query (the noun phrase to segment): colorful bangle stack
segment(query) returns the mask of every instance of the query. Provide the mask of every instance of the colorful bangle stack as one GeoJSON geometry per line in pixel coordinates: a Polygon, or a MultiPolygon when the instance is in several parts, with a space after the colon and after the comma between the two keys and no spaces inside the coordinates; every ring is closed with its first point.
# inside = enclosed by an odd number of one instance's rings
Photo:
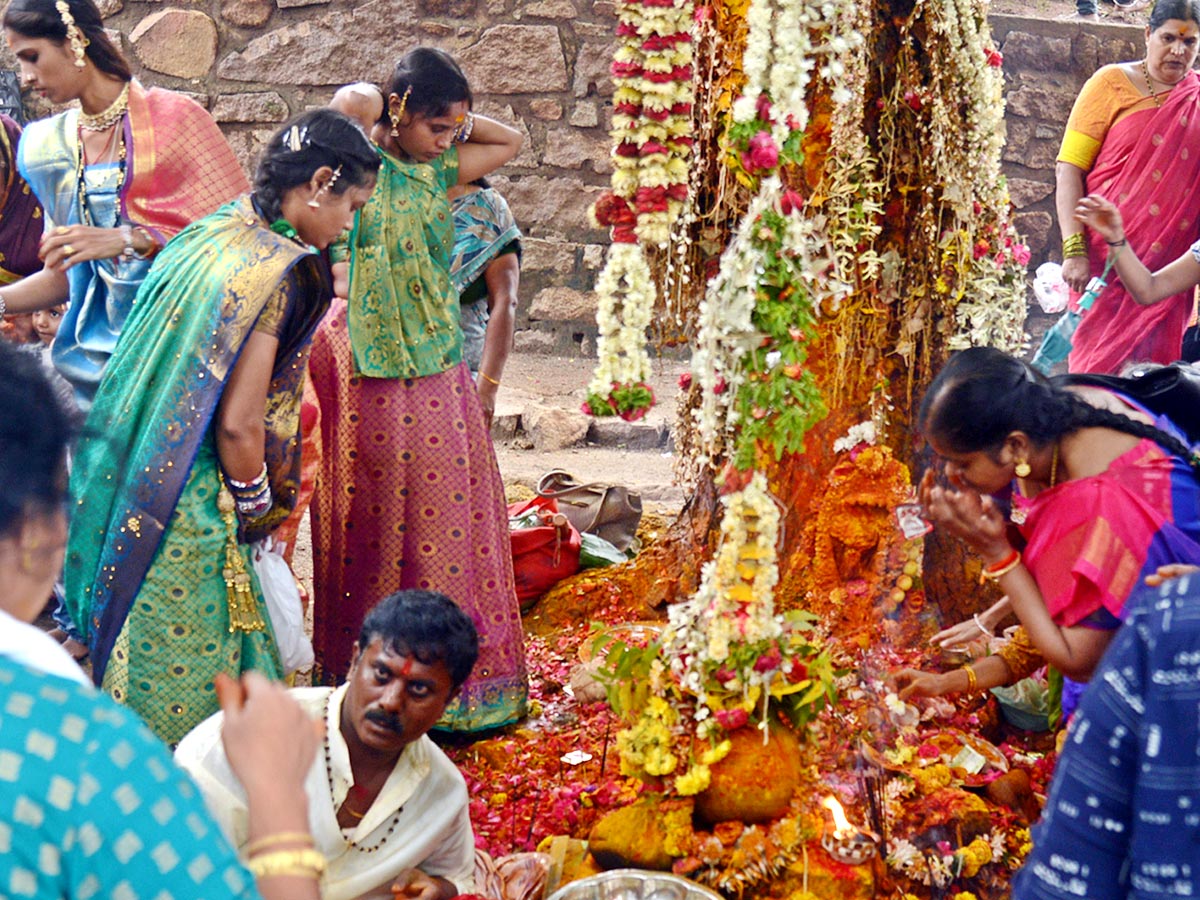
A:
{"type": "Polygon", "coordinates": [[[993,580],[997,580],[1015,569],[1020,565],[1022,560],[1021,555],[1017,550],[1014,549],[1002,559],[997,562],[985,567],[981,573],[983,578],[993,580]]]}
{"type": "Polygon", "coordinates": [[[266,463],[264,462],[261,472],[256,478],[248,482],[243,482],[230,478],[225,478],[233,498],[238,512],[243,518],[252,519],[260,517],[270,510],[273,500],[266,463]]]}
{"type": "Polygon", "coordinates": [[[1063,239],[1062,244],[1062,255],[1064,260],[1079,257],[1088,257],[1088,252],[1086,242],[1083,233],[1076,233],[1070,235],[1063,239]]]}

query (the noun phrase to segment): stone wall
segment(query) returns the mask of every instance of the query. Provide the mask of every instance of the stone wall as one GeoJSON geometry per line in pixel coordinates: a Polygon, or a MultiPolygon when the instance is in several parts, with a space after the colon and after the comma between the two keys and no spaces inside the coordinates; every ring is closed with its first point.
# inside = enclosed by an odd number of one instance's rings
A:
{"type": "MultiPolygon", "coordinates": [[[[608,74],[615,22],[613,0],[176,0],[99,0],[107,21],[143,82],[187,92],[210,110],[249,169],[260,147],[278,123],[311,106],[325,104],[337,86],[355,80],[385,81],[396,58],[413,47],[430,43],[452,52],[462,63],[477,95],[477,109],[520,127],[527,142],[517,159],[493,180],[508,199],[526,235],[517,341],[524,350],[591,354],[595,332],[592,285],[603,260],[607,235],[589,225],[586,211],[609,179],[611,85],[608,74]]],[[[1008,143],[1004,161],[1020,229],[1030,240],[1034,265],[1057,254],[1059,239],[1053,212],[1053,161],[1070,106],[1082,82],[1102,63],[1141,56],[1143,31],[1136,26],[1065,23],[995,15],[992,20],[994,38],[1002,50],[1008,90],[1008,143]]],[[[3,49],[0,64],[15,68],[15,60],[3,49]]]]}

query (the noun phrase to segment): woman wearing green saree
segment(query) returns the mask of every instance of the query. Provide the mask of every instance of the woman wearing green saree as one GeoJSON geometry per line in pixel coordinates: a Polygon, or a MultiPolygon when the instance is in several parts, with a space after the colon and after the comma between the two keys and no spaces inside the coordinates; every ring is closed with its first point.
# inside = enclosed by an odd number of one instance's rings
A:
{"type": "Polygon", "coordinates": [[[138,294],[99,387],[77,454],[70,488],[75,499],[66,564],[67,602],[74,620],[87,630],[95,681],[116,699],[134,708],[163,740],[172,744],[218,708],[213,676],[255,669],[278,678],[281,668],[246,544],[267,536],[291,510],[299,482],[298,430],[301,388],[310,340],[331,296],[327,271],[314,248],[324,248],[348,226],[373,189],[379,158],[359,128],[338,113],[318,109],[299,117],[273,137],[260,163],[253,192],[186,228],[161,251],[138,294]]]}

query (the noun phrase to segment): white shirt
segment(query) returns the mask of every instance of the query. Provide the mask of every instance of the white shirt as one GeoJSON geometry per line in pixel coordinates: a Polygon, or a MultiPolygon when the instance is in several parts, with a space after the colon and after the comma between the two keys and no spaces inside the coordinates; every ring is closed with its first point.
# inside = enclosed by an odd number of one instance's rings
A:
{"type": "MultiPolygon", "coordinates": [[[[325,855],[328,867],[321,886],[323,900],[392,900],[390,886],[401,871],[412,867],[453,882],[460,894],[474,892],[474,839],[469,817],[467,788],[459,770],[426,735],[406,747],[373,804],[353,832],[345,836],[335,817],[353,782],[347,746],[339,728],[341,704],[346,692],[346,685],[336,688],[295,688],[290,693],[315,719],[325,714],[329,748],[320,751],[304,783],[309,805],[309,823],[316,847],[325,855]],[[348,842],[367,848],[383,844],[368,854],[348,842]],[[393,833],[384,838],[395,819],[393,833]],[[330,773],[334,784],[331,798],[330,773]]],[[[223,715],[218,713],[196,726],[177,747],[176,759],[196,780],[208,808],[234,846],[243,849],[248,841],[248,812],[245,792],[228,764],[220,737],[223,715]]]]}
{"type": "Polygon", "coordinates": [[[0,653],[19,664],[90,686],[90,681],[78,664],[62,646],[42,630],[18,619],[0,608],[0,653]]]}

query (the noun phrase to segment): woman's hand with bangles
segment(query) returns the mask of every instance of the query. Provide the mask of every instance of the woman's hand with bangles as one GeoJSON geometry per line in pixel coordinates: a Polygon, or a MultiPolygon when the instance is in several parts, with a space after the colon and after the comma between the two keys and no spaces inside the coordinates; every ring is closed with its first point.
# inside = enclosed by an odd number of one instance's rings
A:
{"type": "Polygon", "coordinates": [[[890,680],[894,686],[900,699],[906,701],[913,697],[938,697],[951,692],[951,687],[945,673],[935,673],[906,668],[891,673],[890,680]]]}

